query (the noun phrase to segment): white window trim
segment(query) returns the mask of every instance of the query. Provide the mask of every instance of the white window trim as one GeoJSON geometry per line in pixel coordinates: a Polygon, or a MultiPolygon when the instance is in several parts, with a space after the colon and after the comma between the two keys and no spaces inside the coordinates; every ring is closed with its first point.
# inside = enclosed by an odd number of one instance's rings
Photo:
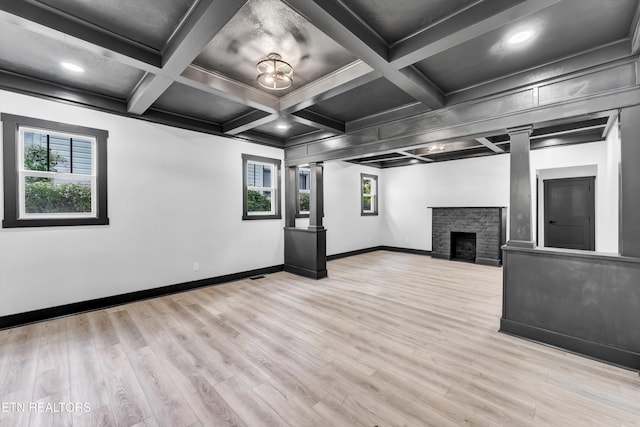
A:
{"type": "Polygon", "coordinates": [[[19,199],[18,212],[18,219],[36,219],[59,218],[97,218],[97,178],[98,174],[97,157],[97,143],[95,137],[85,135],[73,134],[26,126],[20,126],[17,154],[18,159],[18,195],[19,199]],[[91,158],[93,174],[83,174],[65,173],[45,171],[33,171],[24,169],[24,136],[25,132],[30,132],[65,138],[73,138],[91,141],[92,159],[91,158]],[[90,181],[91,185],[91,212],[79,213],[29,213],[25,212],[25,177],[35,177],[68,179],[90,181]]]}

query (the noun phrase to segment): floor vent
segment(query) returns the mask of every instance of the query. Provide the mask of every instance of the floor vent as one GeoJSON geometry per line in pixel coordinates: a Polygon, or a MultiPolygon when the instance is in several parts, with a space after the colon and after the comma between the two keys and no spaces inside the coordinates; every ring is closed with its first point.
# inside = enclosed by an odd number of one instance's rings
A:
{"type": "Polygon", "coordinates": [[[265,278],[265,276],[263,275],[256,275],[258,276],[253,276],[249,278],[252,280],[256,280],[265,278]]]}

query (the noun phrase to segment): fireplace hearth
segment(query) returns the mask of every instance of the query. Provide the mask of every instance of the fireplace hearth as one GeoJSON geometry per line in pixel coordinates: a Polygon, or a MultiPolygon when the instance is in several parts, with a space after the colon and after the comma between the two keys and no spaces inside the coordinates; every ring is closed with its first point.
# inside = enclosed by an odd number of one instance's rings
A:
{"type": "Polygon", "coordinates": [[[502,258],[501,246],[506,242],[506,207],[432,207],[432,257],[464,261],[497,266],[501,266],[502,258]]]}

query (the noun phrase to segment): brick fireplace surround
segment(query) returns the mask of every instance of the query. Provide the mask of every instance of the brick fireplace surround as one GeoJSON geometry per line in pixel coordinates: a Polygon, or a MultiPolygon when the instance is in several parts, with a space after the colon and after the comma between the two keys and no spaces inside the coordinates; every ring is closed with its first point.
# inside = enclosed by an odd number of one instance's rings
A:
{"type": "Polygon", "coordinates": [[[506,207],[432,207],[432,251],[431,256],[435,258],[452,259],[451,242],[451,232],[457,232],[476,233],[476,252],[475,263],[482,264],[500,266],[502,262],[502,252],[500,248],[506,241],[506,207]]]}

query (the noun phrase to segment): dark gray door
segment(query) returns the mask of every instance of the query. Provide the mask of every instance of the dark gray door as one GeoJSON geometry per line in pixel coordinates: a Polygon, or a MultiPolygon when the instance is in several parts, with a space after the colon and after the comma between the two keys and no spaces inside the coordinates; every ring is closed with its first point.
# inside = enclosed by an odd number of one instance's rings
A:
{"type": "Polygon", "coordinates": [[[544,244],[548,247],[589,250],[595,250],[595,204],[594,189],[595,177],[575,178],[548,180],[544,180],[544,244]]]}

